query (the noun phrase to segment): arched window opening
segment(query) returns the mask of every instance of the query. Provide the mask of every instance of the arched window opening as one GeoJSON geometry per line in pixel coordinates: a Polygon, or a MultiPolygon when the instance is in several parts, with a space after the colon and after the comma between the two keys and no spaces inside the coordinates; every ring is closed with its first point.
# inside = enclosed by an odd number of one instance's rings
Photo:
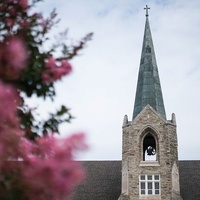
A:
{"type": "Polygon", "coordinates": [[[150,133],[149,133],[144,137],[143,144],[143,161],[156,161],[156,142],[154,136],[150,133]]]}
{"type": "Polygon", "coordinates": [[[146,53],[151,53],[151,49],[149,45],[147,45],[146,49],[146,53]]]}

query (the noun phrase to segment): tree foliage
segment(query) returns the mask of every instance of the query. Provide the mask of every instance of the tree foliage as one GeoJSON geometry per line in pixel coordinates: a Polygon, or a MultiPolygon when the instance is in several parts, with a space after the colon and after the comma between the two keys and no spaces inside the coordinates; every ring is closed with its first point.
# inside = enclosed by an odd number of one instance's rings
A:
{"type": "Polygon", "coordinates": [[[29,2],[26,0],[0,0],[0,161],[0,199],[11,200],[15,199],[22,200],[31,200],[37,198],[37,200],[60,200],[65,199],[71,195],[73,188],[83,177],[83,172],[78,163],[73,161],[73,152],[76,150],[81,150],[85,148],[84,139],[84,135],[79,133],[65,139],[55,139],[54,134],[59,132],[59,124],[70,121],[72,117],[68,109],[63,105],[53,113],[49,113],[49,118],[43,121],[39,121],[34,117],[33,110],[26,103],[26,99],[32,97],[33,95],[44,99],[49,98],[53,101],[55,97],[55,82],[70,74],[72,70],[71,59],[78,55],[78,53],[92,37],[92,33],[88,34],[75,45],[64,44],[67,36],[67,31],[61,34],[63,40],[53,45],[50,49],[45,51],[43,47],[48,40],[48,33],[58,22],[57,15],[54,9],[46,19],[41,13],[34,13],[33,8],[42,0],[33,0],[29,2]],[[54,53],[61,47],[61,56],[55,58],[54,53]]]}

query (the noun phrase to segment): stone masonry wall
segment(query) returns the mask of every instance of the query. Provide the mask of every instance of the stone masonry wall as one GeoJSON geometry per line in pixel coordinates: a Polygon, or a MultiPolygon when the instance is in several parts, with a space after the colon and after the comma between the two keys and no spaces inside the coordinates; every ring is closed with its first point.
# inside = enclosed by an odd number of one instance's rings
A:
{"type": "Polygon", "coordinates": [[[149,199],[153,200],[155,199],[168,200],[172,199],[172,177],[171,175],[173,163],[178,161],[177,142],[176,125],[165,120],[156,113],[150,106],[146,106],[143,110],[133,121],[128,123],[124,125],[123,130],[123,147],[122,162],[126,162],[128,166],[128,193],[130,200],[136,200],[149,199]],[[161,180],[161,196],[150,196],[150,198],[146,196],[139,196],[139,174],[160,174],[161,180]],[[145,134],[145,130],[151,130],[157,141],[157,161],[148,164],[147,162],[142,160],[143,147],[142,138],[145,134]]]}

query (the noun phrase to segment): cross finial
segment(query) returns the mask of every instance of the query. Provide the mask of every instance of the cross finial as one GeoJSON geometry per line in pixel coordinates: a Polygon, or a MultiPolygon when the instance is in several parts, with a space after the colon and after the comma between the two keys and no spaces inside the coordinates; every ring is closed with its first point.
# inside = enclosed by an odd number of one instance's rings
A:
{"type": "Polygon", "coordinates": [[[144,8],[146,11],[146,17],[150,16],[149,15],[148,13],[148,9],[150,9],[150,7],[148,7],[148,6],[147,4],[145,8],[144,8]]]}

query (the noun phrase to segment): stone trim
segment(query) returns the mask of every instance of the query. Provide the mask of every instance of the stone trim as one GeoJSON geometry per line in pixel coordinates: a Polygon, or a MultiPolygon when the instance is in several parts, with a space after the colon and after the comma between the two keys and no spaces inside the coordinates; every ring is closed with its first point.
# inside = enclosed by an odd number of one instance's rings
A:
{"type": "Polygon", "coordinates": [[[141,161],[139,165],[140,167],[153,166],[160,166],[159,162],[157,161],[141,161]]]}
{"type": "Polygon", "coordinates": [[[156,195],[152,195],[150,196],[145,196],[141,197],[140,195],[139,200],[161,200],[161,196],[156,195]]]}
{"type": "Polygon", "coordinates": [[[160,119],[164,122],[168,121],[164,118],[163,117],[163,116],[158,113],[155,109],[148,104],[141,110],[142,111],[138,114],[137,115],[134,119],[133,117],[132,123],[134,123],[140,116],[141,114],[142,116],[142,112],[143,113],[148,109],[150,109],[155,115],[159,116],[160,119]]]}

